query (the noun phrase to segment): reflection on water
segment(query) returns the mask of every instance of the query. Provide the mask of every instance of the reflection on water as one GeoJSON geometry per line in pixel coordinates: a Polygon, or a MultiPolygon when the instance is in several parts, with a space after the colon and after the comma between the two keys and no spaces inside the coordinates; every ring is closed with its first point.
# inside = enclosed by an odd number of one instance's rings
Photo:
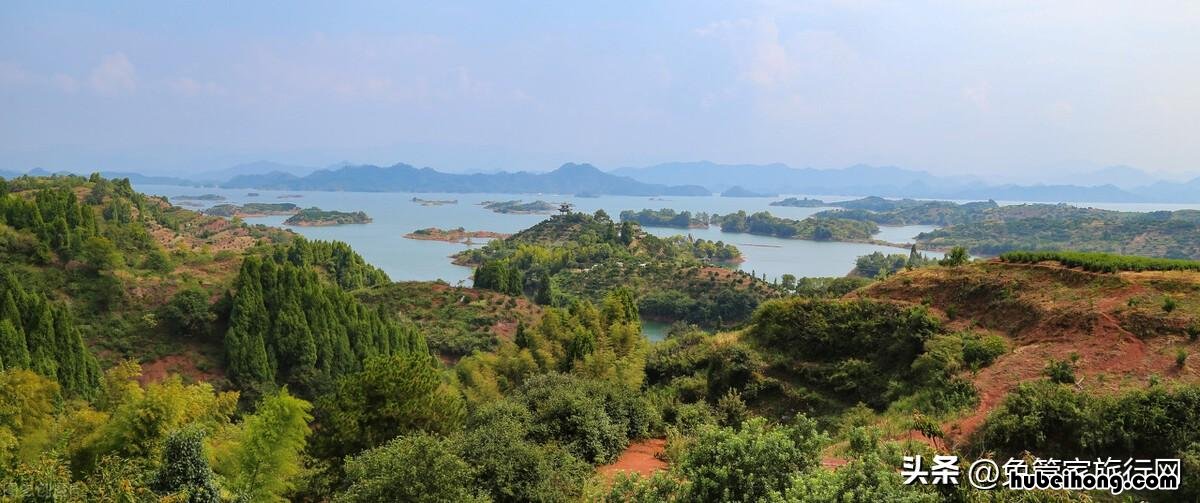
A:
{"type": "Polygon", "coordinates": [[[643,319],[641,323],[643,336],[652,342],[658,342],[666,339],[671,324],[658,321],[643,319]]]}

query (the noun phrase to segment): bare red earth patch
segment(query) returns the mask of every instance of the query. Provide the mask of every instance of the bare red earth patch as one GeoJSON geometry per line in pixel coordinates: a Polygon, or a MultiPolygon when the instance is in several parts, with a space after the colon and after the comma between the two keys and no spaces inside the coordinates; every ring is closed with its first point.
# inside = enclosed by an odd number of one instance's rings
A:
{"type": "Polygon", "coordinates": [[[634,472],[646,477],[653,475],[657,471],[665,469],[668,465],[660,458],[665,448],[666,439],[648,439],[630,444],[622,454],[611,464],[599,467],[597,471],[609,480],[619,472],[634,472]]]}

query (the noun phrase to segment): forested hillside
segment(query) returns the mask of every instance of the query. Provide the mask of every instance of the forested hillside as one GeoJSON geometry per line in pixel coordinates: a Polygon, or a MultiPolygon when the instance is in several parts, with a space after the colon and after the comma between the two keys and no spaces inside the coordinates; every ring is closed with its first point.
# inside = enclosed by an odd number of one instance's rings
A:
{"type": "Polygon", "coordinates": [[[859,267],[878,269],[872,278],[785,278],[778,286],[715,265],[737,251],[724,243],[657,238],[602,214],[565,213],[458,257],[476,267],[476,289],[437,283],[394,283],[345,244],[306,240],[288,232],[205,216],[135,193],[125,181],[58,177],[18,179],[1,184],[0,366],[0,497],[7,501],[548,501],[1093,501],[1106,495],[902,485],[901,455],[957,454],[968,460],[994,455],[1178,457],[1183,461],[1184,487],[1176,493],[1133,493],[1135,498],[1189,501],[1200,495],[1197,400],[1200,378],[1190,357],[1200,343],[1200,276],[1193,263],[1078,253],[1022,253],[974,263],[961,248],[936,261],[916,256],[867,256],[859,267]],[[677,319],[663,342],[651,343],[642,333],[642,318],[677,319]]]}

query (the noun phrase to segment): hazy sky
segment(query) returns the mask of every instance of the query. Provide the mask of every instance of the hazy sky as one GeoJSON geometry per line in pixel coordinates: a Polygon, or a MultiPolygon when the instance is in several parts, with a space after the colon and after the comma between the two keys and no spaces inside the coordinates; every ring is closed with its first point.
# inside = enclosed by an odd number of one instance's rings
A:
{"type": "Polygon", "coordinates": [[[878,2],[867,0],[812,2],[564,2],[68,2],[7,0],[0,7],[0,168],[183,170],[213,169],[260,158],[315,165],[343,160],[387,164],[400,161],[456,170],[547,169],[567,160],[586,161],[607,168],[684,159],[836,168],[857,163],[886,164],[957,174],[1040,173],[1051,167],[1126,164],[1164,173],[1200,173],[1200,2],[1017,1],[878,2]]]}

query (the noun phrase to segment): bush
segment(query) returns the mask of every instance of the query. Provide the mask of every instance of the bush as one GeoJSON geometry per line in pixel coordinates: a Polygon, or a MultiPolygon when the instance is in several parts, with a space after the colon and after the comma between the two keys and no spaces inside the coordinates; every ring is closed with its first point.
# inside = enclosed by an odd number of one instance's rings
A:
{"type": "Polygon", "coordinates": [[[963,265],[969,262],[971,259],[966,249],[961,246],[954,246],[949,253],[944,254],[944,258],[939,261],[939,265],[954,267],[963,265]]]}
{"type": "Polygon", "coordinates": [[[209,333],[210,324],[217,318],[210,308],[207,293],[197,288],[185,288],[176,293],[168,303],[163,306],[162,316],[176,332],[189,336],[200,337],[209,333]]]}
{"type": "Polygon", "coordinates": [[[1177,306],[1177,302],[1174,298],[1167,296],[1169,297],[1164,297],[1162,308],[1164,312],[1169,313],[1173,312],[1177,306]]]}
{"type": "Polygon", "coordinates": [[[635,392],[620,386],[563,374],[546,374],[530,378],[514,397],[531,412],[530,435],[533,440],[558,442],[577,457],[594,464],[609,462],[627,446],[630,439],[646,435],[653,420],[653,411],[649,403],[635,392]]]}
{"type": "Polygon", "coordinates": [[[418,502],[482,501],[485,499],[472,492],[472,475],[470,466],[458,456],[450,442],[436,436],[422,433],[397,438],[380,447],[369,450],[347,459],[345,469],[349,487],[335,498],[335,502],[347,502],[405,501],[418,502]]]}
{"type": "Polygon", "coordinates": [[[747,419],[740,429],[708,427],[702,428],[697,437],[685,452],[677,470],[690,482],[684,501],[761,501],[773,493],[782,492],[789,484],[794,473],[810,470],[819,464],[820,450],[827,441],[826,436],[818,431],[814,421],[799,415],[793,424],[788,426],[771,426],[762,418],[747,419]]]}
{"type": "Polygon", "coordinates": [[[1181,369],[1185,367],[1189,354],[1187,350],[1183,349],[1179,349],[1176,354],[1175,362],[1177,367],[1181,369]]]}
{"type": "Polygon", "coordinates": [[[1067,267],[1079,267],[1092,272],[1114,273],[1122,271],[1200,270],[1200,261],[1180,259],[1155,258],[1092,252],[1054,251],[1035,252],[1023,251],[1012,251],[1000,255],[1000,259],[1007,262],[1022,263],[1035,263],[1045,261],[1056,261],[1067,267]]]}
{"type": "Polygon", "coordinates": [[[1043,370],[1043,374],[1051,381],[1055,383],[1068,384],[1075,384],[1075,366],[1071,361],[1051,359],[1043,370]]]}

